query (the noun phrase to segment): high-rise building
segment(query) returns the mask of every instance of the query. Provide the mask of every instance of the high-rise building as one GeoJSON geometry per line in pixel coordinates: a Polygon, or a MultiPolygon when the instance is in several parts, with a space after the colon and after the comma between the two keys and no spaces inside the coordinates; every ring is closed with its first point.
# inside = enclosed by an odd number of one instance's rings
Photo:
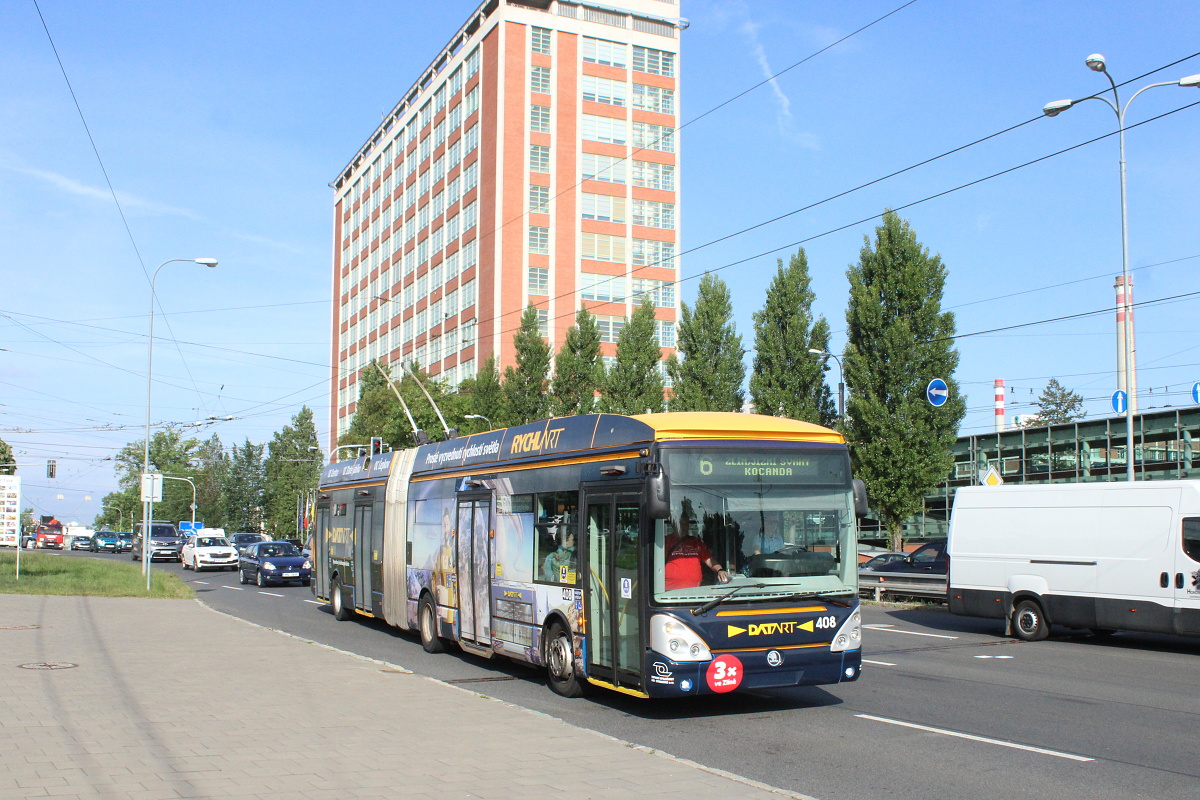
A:
{"type": "Polygon", "coordinates": [[[605,4],[556,0],[486,0],[424,69],[334,181],[331,438],[344,434],[354,413],[360,373],[375,358],[394,367],[413,361],[432,376],[457,386],[494,353],[501,368],[514,362],[512,336],[527,305],[538,308],[545,337],[557,351],[581,303],[599,318],[604,358],[611,360],[623,321],[647,293],[656,304],[657,331],[664,358],[674,350],[677,299],[679,223],[678,184],[679,33],[686,25],[674,0],[612,0],[605,4]]]}

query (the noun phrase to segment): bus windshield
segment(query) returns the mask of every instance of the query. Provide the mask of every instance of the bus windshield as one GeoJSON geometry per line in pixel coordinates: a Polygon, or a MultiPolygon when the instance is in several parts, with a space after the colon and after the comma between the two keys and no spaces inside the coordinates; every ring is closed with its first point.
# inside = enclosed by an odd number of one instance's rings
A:
{"type": "Polygon", "coordinates": [[[654,599],[659,603],[670,604],[709,599],[742,586],[734,599],[750,599],[810,592],[854,591],[857,573],[856,533],[848,455],[844,449],[797,446],[752,448],[663,448],[662,459],[671,489],[671,519],[655,521],[653,551],[654,599]]]}

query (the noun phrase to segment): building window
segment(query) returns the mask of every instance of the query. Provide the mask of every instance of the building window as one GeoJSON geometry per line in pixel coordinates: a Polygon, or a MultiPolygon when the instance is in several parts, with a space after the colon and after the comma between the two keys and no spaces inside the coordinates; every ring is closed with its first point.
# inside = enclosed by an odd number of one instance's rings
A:
{"type": "Polygon", "coordinates": [[[626,160],[621,158],[587,153],[581,153],[582,178],[586,180],[590,179],[618,184],[626,184],[626,160]]]}
{"type": "Polygon", "coordinates": [[[528,295],[548,296],[549,292],[549,270],[546,268],[534,267],[528,267],[528,295]]]}
{"type": "Polygon", "coordinates": [[[551,30],[539,27],[531,27],[531,49],[533,53],[551,54],[551,30]]]}
{"type": "Polygon", "coordinates": [[[462,251],[462,258],[461,269],[464,271],[476,265],[478,260],[478,244],[476,239],[472,239],[463,246],[462,251]]]}
{"type": "Polygon", "coordinates": [[[635,147],[663,152],[675,152],[674,133],[674,128],[669,126],[661,126],[645,123],[634,122],[633,127],[633,142],[635,147]]]}
{"type": "Polygon", "coordinates": [[[469,153],[475,150],[479,144],[479,124],[474,124],[466,132],[463,140],[465,153],[469,153]]]}
{"type": "Polygon", "coordinates": [[[550,149],[548,146],[536,145],[530,145],[529,152],[529,168],[531,172],[550,173],[550,149]]]}
{"type": "Polygon", "coordinates": [[[468,93],[464,101],[464,113],[467,118],[479,109],[480,89],[477,85],[468,93]]]}
{"type": "Polygon", "coordinates": [[[466,60],[466,69],[468,78],[472,76],[478,72],[480,68],[480,51],[478,46],[471,51],[466,60]]]}
{"type": "Polygon", "coordinates": [[[597,233],[582,232],[581,237],[581,257],[588,259],[624,263],[626,259],[625,238],[597,233]]]}
{"type": "Polygon", "coordinates": [[[435,90],[433,99],[435,112],[441,110],[445,107],[447,99],[447,88],[444,83],[435,90]]]}
{"type": "Polygon", "coordinates": [[[431,124],[433,112],[430,100],[425,103],[420,109],[421,129],[431,124]]]}
{"type": "Polygon", "coordinates": [[[602,302],[624,302],[627,297],[625,276],[615,276],[587,273],[581,273],[580,284],[581,299],[602,302]]]}
{"type": "Polygon", "coordinates": [[[549,254],[549,228],[541,226],[529,226],[528,239],[529,252],[532,254],[549,254]]]}
{"type": "Polygon", "coordinates": [[[674,115],[674,90],[661,87],[633,84],[633,107],[658,113],[674,115]]]}
{"type": "Polygon", "coordinates": [[[622,145],[626,144],[628,140],[628,126],[626,120],[584,114],[582,121],[582,137],[585,139],[622,145]]]}
{"type": "MultiPolygon", "coordinates": [[[[625,323],[625,319],[621,317],[602,315],[596,315],[596,321],[602,343],[603,342],[615,343],[625,323]]],[[[615,364],[615,357],[610,364],[607,360],[606,367],[610,370],[615,364]]]]}
{"type": "Polygon", "coordinates": [[[475,187],[478,183],[478,171],[479,173],[478,161],[475,161],[465,167],[463,171],[463,191],[464,193],[475,187]]]}
{"type": "Polygon", "coordinates": [[[583,193],[581,198],[582,218],[587,219],[611,222],[622,223],[626,222],[626,199],[622,197],[616,197],[587,193],[583,193]]]}
{"type": "Polygon", "coordinates": [[[675,54],[659,50],[633,45],[633,69],[640,72],[668,77],[674,77],[675,71],[675,54]]]}
{"type": "Polygon", "coordinates": [[[550,69],[546,67],[536,66],[531,67],[530,86],[532,92],[549,93],[551,84],[550,75],[550,69]]]}
{"type": "Polygon", "coordinates": [[[449,79],[450,94],[453,95],[461,91],[463,84],[463,69],[461,65],[454,70],[449,79]]]}
{"type": "Polygon", "coordinates": [[[584,100],[622,107],[626,106],[627,88],[627,83],[589,75],[583,75],[582,80],[582,94],[584,100]]]}
{"type": "Polygon", "coordinates": [[[669,191],[675,191],[675,165],[663,164],[634,160],[633,165],[633,186],[669,191]]]}
{"type": "Polygon", "coordinates": [[[627,67],[627,45],[589,37],[583,37],[583,61],[587,63],[593,63],[616,67],[623,69],[627,67]]]}
{"type": "Polygon", "coordinates": [[[460,289],[463,309],[465,310],[475,305],[476,301],[476,282],[472,280],[465,283],[460,289]]]}
{"type": "Polygon", "coordinates": [[[462,224],[464,231],[468,230],[476,225],[478,220],[478,202],[470,202],[464,209],[461,215],[462,219],[462,224]]]}
{"type": "Polygon", "coordinates": [[[462,104],[458,103],[453,106],[448,113],[446,121],[448,128],[447,136],[461,126],[462,118],[462,104]]]}
{"type": "Polygon", "coordinates": [[[530,110],[530,131],[538,133],[551,133],[550,127],[551,120],[549,107],[538,105],[531,105],[530,110]]]}
{"type": "Polygon", "coordinates": [[[445,272],[445,280],[448,281],[456,277],[459,273],[459,252],[456,251],[447,255],[444,262],[445,272]]]}
{"type": "Polygon", "coordinates": [[[550,189],[545,186],[531,185],[529,188],[529,211],[537,213],[549,213],[550,189]]]}
{"type": "Polygon", "coordinates": [[[633,202],[632,221],[634,225],[639,225],[670,230],[675,229],[675,208],[674,204],[654,201],[634,199],[633,202]]]}
{"type": "Polygon", "coordinates": [[[671,348],[675,348],[675,325],[674,321],[666,320],[655,320],[655,334],[657,342],[660,347],[671,348]]]}
{"type": "Polygon", "coordinates": [[[445,191],[447,207],[451,206],[458,202],[461,196],[461,179],[456,177],[447,182],[445,191]]]}

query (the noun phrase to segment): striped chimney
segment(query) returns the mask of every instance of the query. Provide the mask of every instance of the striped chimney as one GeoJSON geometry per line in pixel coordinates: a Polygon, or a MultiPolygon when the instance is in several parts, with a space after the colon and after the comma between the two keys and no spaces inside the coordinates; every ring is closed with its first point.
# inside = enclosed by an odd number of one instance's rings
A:
{"type": "Polygon", "coordinates": [[[1003,432],[1005,429],[1005,384],[1003,379],[994,379],[994,386],[995,418],[995,432],[1003,432]]]}

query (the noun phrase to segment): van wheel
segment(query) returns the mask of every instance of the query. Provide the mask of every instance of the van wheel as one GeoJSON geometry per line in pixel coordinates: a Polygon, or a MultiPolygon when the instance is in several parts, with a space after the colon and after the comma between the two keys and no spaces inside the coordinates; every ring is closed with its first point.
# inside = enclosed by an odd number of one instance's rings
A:
{"type": "Polygon", "coordinates": [[[575,673],[573,643],[570,633],[559,622],[555,622],[548,628],[544,652],[544,658],[547,666],[549,686],[554,692],[564,697],[573,698],[583,696],[585,688],[575,673]]]}
{"type": "Polygon", "coordinates": [[[1049,634],[1049,627],[1044,617],[1042,609],[1038,603],[1032,600],[1023,600],[1018,602],[1013,611],[1012,624],[1014,635],[1019,639],[1026,641],[1038,641],[1046,639],[1049,634]]]}
{"type": "Polygon", "coordinates": [[[342,588],[342,584],[340,580],[335,580],[331,588],[331,602],[333,609],[333,614],[335,619],[341,621],[347,621],[353,616],[353,612],[345,606],[342,588]]]}
{"type": "Polygon", "coordinates": [[[445,643],[438,635],[438,624],[436,612],[432,601],[427,594],[421,600],[418,613],[418,624],[421,642],[425,652],[433,654],[445,652],[445,643]]]}

